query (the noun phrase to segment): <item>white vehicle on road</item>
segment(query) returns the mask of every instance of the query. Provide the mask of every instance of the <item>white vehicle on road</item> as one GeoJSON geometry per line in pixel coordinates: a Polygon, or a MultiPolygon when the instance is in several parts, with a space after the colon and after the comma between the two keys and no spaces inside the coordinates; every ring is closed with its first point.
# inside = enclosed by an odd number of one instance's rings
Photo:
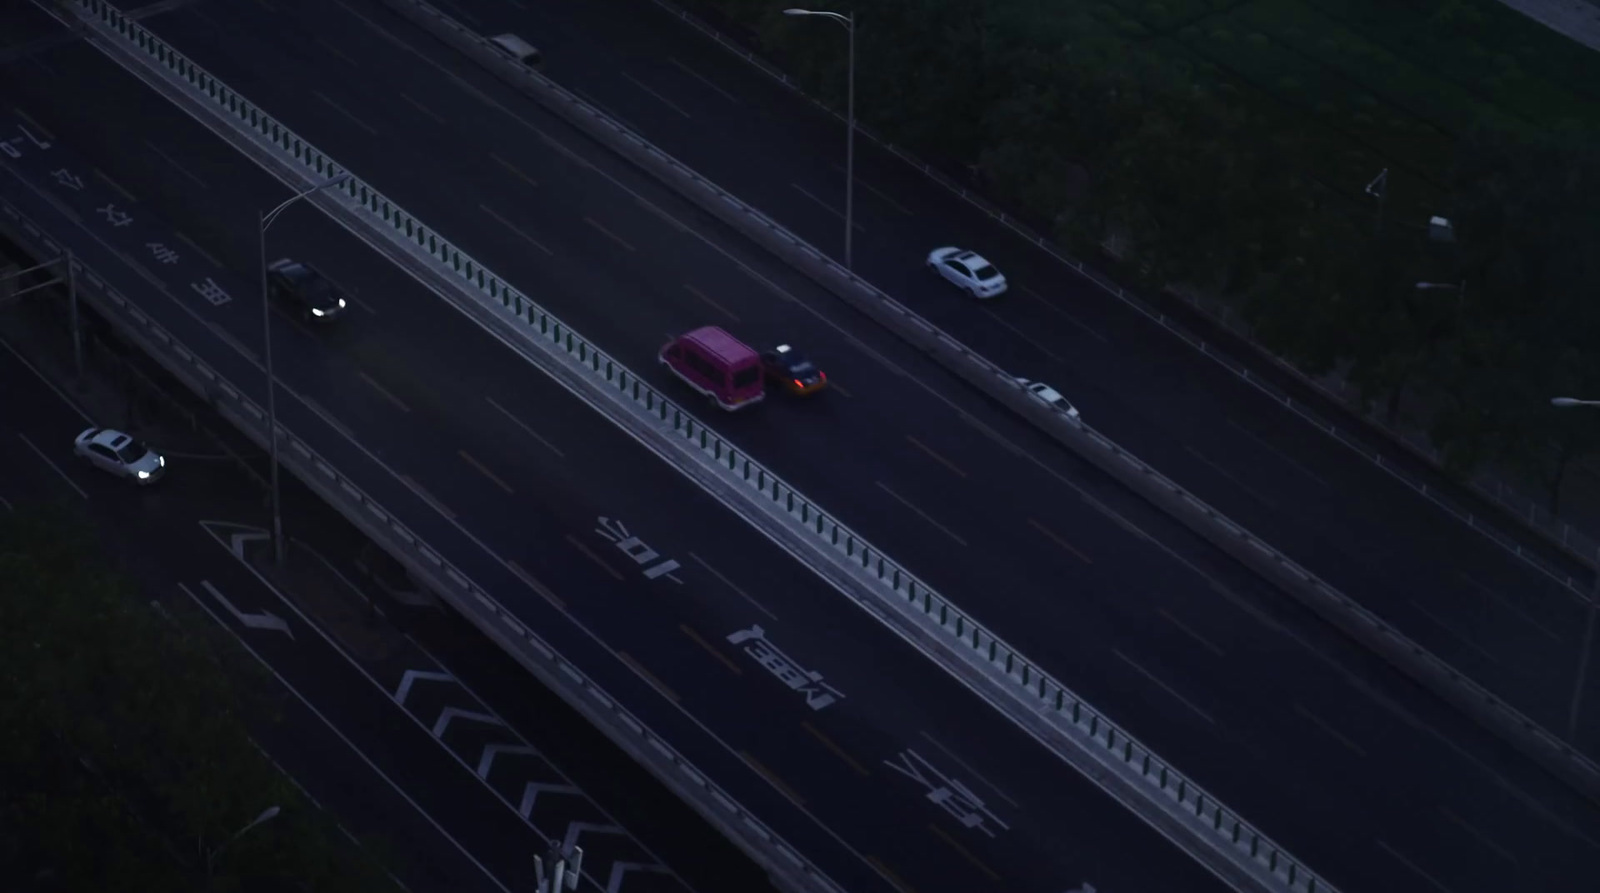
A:
{"type": "Polygon", "coordinates": [[[79,434],[74,443],[74,452],[77,457],[116,476],[131,479],[141,484],[153,483],[164,475],[166,464],[164,457],[127,434],[111,428],[89,428],[79,434]]]}
{"type": "Polygon", "coordinates": [[[1041,382],[1036,382],[1018,376],[1015,380],[1022,385],[1037,399],[1074,419],[1079,419],[1079,411],[1057,391],[1051,387],[1041,382]]]}
{"type": "Polygon", "coordinates": [[[972,251],[951,247],[941,247],[928,254],[927,265],[953,284],[980,299],[992,298],[1007,291],[1007,282],[1004,276],[986,259],[972,251]]]}

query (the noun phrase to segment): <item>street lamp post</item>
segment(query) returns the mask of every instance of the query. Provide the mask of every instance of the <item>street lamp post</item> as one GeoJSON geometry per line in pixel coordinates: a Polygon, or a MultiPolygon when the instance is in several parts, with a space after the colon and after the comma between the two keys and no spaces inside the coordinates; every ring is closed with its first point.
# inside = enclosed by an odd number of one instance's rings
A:
{"type": "Polygon", "coordinates": [[[272,542],[275,562],[280,565],[284,562],[285,550],[282,527],[279,478],[278,440],[275,405],[275,381],[270,323],[270,307],[267,276],[266,230],[280,213],[296,202],[320,190],[340,185],[350,178],[350,173],[343,172],[290,197],[272,210],[258,215],[258,234],[265,370],[267,379],[268,429],[270,464],[270,496],[272,520],[272,542]]]}
{"type": "Polygon", "coordinates": [[[855,34],[853,13],[843,14],[835,12],[791,8],[783,10],[786,16],[823,16],[838,22],[847,30],[848,55],[847,72],[847,140],[845,216],[844,263],[847,270],[852,270],[853,214],[853,174],[854,140],[856,125],[854,106],[854,79],[855,59],[854,40],[855,34]]]}
{"type": "MultiPolygon", "coordinates": [[[[1575,737],[1580,713],[1585,680],[1591,655],[1600,605],[1600,549],[1596,549],[1597,569],[1590,592],[1584,632],[1573,694],[1569,707],[1569,741],[1575,737]]],[[[1567,397],[1551,398],[1551,405],[1561,408],[1582,407],[1600,407],[1600,400],[1584,400],[1567,397]]]]}

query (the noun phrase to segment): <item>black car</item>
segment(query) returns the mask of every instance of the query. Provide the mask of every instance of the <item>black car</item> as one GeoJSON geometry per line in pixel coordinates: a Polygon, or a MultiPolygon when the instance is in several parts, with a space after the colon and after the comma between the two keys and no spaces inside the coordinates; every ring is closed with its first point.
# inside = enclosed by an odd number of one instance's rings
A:
{"type": "Polygon", "coordinates": [[[285,258],[273,262],[267,266],[268,289],[272,298],[292,306],[305,318],[327,321],[342,315],[348,304],[338,287],[314,268],[304,263],[285,258]]]}
{"type": "Polygon", "coordinates": [[[767,378],[793,394],[809,394],[826,386],[827,376],[809,360],[788,344],[780,344],[776,348],[761,353],[761,362],[767,378]]]}

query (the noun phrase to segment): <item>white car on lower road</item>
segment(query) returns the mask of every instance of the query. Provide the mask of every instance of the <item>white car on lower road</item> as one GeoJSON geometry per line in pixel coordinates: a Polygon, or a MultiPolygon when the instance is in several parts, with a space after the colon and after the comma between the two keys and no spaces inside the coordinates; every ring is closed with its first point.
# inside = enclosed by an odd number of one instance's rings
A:
{"type": "Polygon", "coordinates": [[[74,452],[77,457],[116,476],[130,479],[142,484],[153,483],[164,475],[166,464],[165,458],[149,447],[126,433],[110,428],[89,428],[80,433],[74,441],[74,452]]]}
{"type": "Polygon", "coordinates": [[[1034,398],[1066,414],[1073,419],[1079,419],[1079,411],[1061,394],[1051,387],[1041,382],[1037,382],[1017,376],[1016,381],[1025,387],[1034,398]]]}
{"type": "Polygon", "coordinates": [[[989,261],[972,251],[951,247],[941,247],[928,254],[927,265],[948,281],[979,299],[988,299],[999,295],[1007,290],[1007,280],[989,261]]]}

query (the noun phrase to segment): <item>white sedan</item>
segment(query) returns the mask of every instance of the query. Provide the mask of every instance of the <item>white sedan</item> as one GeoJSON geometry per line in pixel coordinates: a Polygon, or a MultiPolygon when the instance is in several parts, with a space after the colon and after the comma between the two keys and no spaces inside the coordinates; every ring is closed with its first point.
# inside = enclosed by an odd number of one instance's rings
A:
{"type": "Polygon", "coordinates": [[[1065,413],[1073,419],[1079,419],[1079,411],[1057,391],[1044,383],[1019,377],[1015,380],[1023,386],[1037,399],[1049,406],[1065,413]]]}
{"type": "Polygon", "coordinates": [[[1004,276],[986,259],[972,251],[949,247],[942,247],[931,252],[927,259],[927,265],[953,284],[980,299],[992,298],[1006,291],[1007,282],[1004,276]]]}
{"type": "Polygon", "coordinates": [[[164,475],[166,463],[164,457],[127,434],[110,428],[89,428],[79,434],[74,443],[74,453],[81,459],[117,476],[131,479],[141,484],[153,483],[164,475]]]}

